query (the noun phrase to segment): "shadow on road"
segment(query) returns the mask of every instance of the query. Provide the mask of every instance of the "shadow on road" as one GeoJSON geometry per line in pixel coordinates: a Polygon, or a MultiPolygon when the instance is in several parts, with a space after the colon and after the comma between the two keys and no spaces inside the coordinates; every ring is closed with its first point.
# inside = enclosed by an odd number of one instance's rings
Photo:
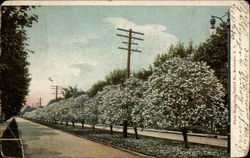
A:
{"type": "MultiPolygon", "coordinates": [[[[49,150],[46,148],[40,148],[32,147],[29,149],[33,152],[25,152],[25,154],[26,158],[30,158],[34,157],[34,154],[37,158],[40,157],[44,157],[43,154],[44,156],[44,151],[46,151],[46,155],[49,155],[51,157],[56,157],[61,155],[62,154],[58,152],[53,150],[49,150]]],[[[24,148],[27,148],[26,144],[25,146],[24,144],[24,148]]]]}
{"type": "Polygon", "coordinates": [[[40,137],[44,136],[59,135],[56,133],[52,131],[54,130],[47,128],[43,128],[39,126],[31,124],[28,122],[20,122],[18,125],[20,137],[21,135],[24,139],[25,137],[25,141],[31,141],[36,139],[40,139],[40,137]],[[23,134],[24,133],[26,134],[23,134]]]}

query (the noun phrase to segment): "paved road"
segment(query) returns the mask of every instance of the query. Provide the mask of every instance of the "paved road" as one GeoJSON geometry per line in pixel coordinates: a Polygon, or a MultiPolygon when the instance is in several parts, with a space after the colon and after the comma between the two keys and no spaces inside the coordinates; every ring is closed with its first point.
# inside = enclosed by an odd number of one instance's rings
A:
{"type": "MultiPolygon", "coordinates": [[[[202,144],[212,145],[217,146],[223,147],[227,147],[227,140],[225,139],[212,138],[197,136],[189,135],[188,137],[188,141],[191,142],[202,144]]],[[[149,136],[154,137],[163,138],[167,139],[183,141],[183,137],[181,134],[167,133],[160,132],[148,131],[142,131],[138,130],[138,134],[141,135],[149,136]]],[[[100,126],[96,126],[96,128],[102,129],[109,130],[109,127],[100,126]]],[[[122,132],[122,128],[120,128],[114,127],[113,130],[118,132],[122,132]]],[[[134,130],[130,128],[128,129],[128,133],[133,133],[134,135],[134,130]]],[[[76,125],[81,126],[81,124],[80,123],[76,123],[76,125]]],[[[90,125],[85,125],[88,126],[90,125]]]]}
{"type": "Polygon", "coordinates": [[[57,130],[48,127],[20,118],[16,118],[16,120],[20,134],[20,136],[23,141],[24,146],[25,156],[29,158],[40,158],[61,157],[66,158],[64,157],[95,158],[136,158],[136,156],[127,152],[97,143],[76,136],[57,130]]]}

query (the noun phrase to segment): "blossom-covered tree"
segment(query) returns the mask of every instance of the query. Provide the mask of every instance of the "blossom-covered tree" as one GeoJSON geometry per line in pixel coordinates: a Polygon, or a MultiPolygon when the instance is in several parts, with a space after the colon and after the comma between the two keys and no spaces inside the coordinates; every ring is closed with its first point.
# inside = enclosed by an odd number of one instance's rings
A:
{"type": "Polygon", "coordinates": [[[95,125],[98,123],[100,114],[100,109],[99,111],[100,103],[100,97],[98,92],[94,97],[90,98],[85,102],[86,107],[86,111],[87,119],[86,117],[87,124],[88,122],[91,126],[92,124],[93,132],[95,129],[95,125]]]}
{"type": "Polygon", "coordinates": [[[116,99],[114,99],[115,94],[116,96],[116,91],[119,86],[120,85],[107,85],[109,86],[105,86],[101,92],[99,92],[102,98],[101,101],[101,105],[100,110],[102,111],[101,116],[101,123],[102,121],[105,125],[109,125],[110,127],[110,133],[113,134],[113,125],[118,124],[119,124],[120,117],[119,119],[117,115],[118,105],[119,101],[116,99]]]}
{"type": "Polygon", "coordinates": [[[86,111],[86,107],[85,103],[89,98],[87,94],[83,94],[85,95],[82,95],[76,98],[75,101],[74,111],[76,115],[76,121],[81,122],[82,126],[83,129],[84,127],[85,121],[88,116],[87,115],[86,111]]]}
{"type": "Polygon", "coordinates": [[[135,127],[139,127],[144,128],[146,125],[146,121],[145,117],[148,115],[146,115],[145,106],[145,97],[147,97],[144,92],[147,91],[148,87],[149,88],[148,84],[149,86],[148,82],[145,81],[145,82],[134,80],[133,81],[133,82],[137,82],[136,85],[137,85],[135,89],[133,89],[135,95],[133,97],[135,98],[133,99],[138,101],[137,102],[134,106],[132,110],[132,118],[133,126],[135,127]]]}
{"type": "Polygon", "coordinates": [[[142,121],[143,120],[141,116],[142,116],[141,113],[143,109],[143,105],[141,103],[140,105],[141,98],[142,100],[143,91],[142,87],[143,81],[137,78],[133,77],[127,79],[125,83],[122,85],[124,86],[123,95],[124,96],[122,102],[125,106],[121,106],[122,108],[120,109],[125,118],[131,123],[129,124],[133,126],[136,138],[137,139],[138,139],[137,126],[140,125],[141,125],[142,121]]]}
{"type": "Polygon", "coordinates": [[[155,123],[161,126],[174,126],[178,128],[182,131],[186,148],[189,148],[187,134],[188,130],[193,126],[202,126],[210,130],[216,130],[217,126],[225,127],[226,125],[227,111],[223,102],[223,96],[225,95],[225,91],[217,78],[215,77],[214,72],[205,62],[194,62],[187,58],[182,59],[177,57],[165,61],[160,66],[153,68],[153,73],[149,78],[149,88],[146,93],[146,105],[145,110],[147,113],[147,123],[155,123]]]}

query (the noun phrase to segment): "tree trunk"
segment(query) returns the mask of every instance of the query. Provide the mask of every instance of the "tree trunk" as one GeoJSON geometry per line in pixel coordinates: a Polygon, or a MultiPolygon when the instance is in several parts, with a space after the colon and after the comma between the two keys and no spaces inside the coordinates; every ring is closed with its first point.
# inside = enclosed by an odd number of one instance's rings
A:
{"type": "Polygon", "coordinates": [[[82,130],[84,127],[84,123],[86,122],[83,121],[81,122],[82,126],[82,130]]]}
{"type": "Polygon", "coordinates": [[[63,125],[63,122],[61,120],[61,125],[63,125]]]}
{"type": "Polygon", "coordinates": [[[134,127],[134,131],[135,133],[136,139],[139,139],[137,129],[137,127],[134,127]]]}
{"type": "Polygon", "coordinates": [[[94,132],[95,130],[95,125],[93,123],[92,128],[94,132]]]}
{"type": "Polygon", "coordinates": [[[123,137],[126,138],[127,138],[127,126],[128,124],[127,120],[124,120],[123,125],[123,137]]]}
{"type": "Polygon", "coordinates": [[[110,134],[113,135],[113,125],[110,125],[110,134]]]}
{"type": "Polygon", "coordinates": [[[68,122],[66,120],[66,126],[68,126],[68,122]]]}
{"type": "Polygon", "coordinates": [[[181,130],[183,135],[185,148],[189,148],[188,139],[187,135],[188,129],[185,128],[181,130]]]}
{"type": "Polygon", "coordinates": [[[75,127],[74,121],[72,121],[72,126],[75,127]]]}

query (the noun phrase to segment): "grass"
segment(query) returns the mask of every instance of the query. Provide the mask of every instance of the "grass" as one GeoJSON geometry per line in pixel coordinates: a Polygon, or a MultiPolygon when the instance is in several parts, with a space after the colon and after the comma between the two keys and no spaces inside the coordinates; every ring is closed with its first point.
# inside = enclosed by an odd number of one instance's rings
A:
{"type": "MultiPolygon", "coordinates": [[[[4,155],[8,157],[15,157],[22,158],[22,154],[21,145],[19,141],[9,141],[3,140],[5,141],[1,141],[2,150],[4,155]]],[[[15,119],[13,119],[10,123],[8,128],[4,131],[2,138],[19,138],[19,136],[17,126],[15,119]]]]}
{"type": "Polygon", "coordinates": [[[184,143],[181,141],[170,140],[145,136],[140,136],[140,139],[135,139],[135,136],[132,134],[128,134],[128,138],[123,138],[122,133],[118,132],[114,132],[114,134],[110,136],[110,131],[106,130],[98,129],[92,130],[92,128],[86,127],[82,130],[80,126],[72,127],[71,125],[67,126],[59,124],[46,123],[39,121],[34,121],[36,122],[53,128],[83,136],[84,137],[95,141],[104,143],[123,148],[144,154],[159,158],[166,158],[170,157],[171,158],[175,157],[186,158],[211,158],[213,157],[217,158],[224,157],[229,157],[227,152],[227,148],[218,147],[193,143],[189,143],[191,147],[188,149],[184,148],[184,143]]]}

